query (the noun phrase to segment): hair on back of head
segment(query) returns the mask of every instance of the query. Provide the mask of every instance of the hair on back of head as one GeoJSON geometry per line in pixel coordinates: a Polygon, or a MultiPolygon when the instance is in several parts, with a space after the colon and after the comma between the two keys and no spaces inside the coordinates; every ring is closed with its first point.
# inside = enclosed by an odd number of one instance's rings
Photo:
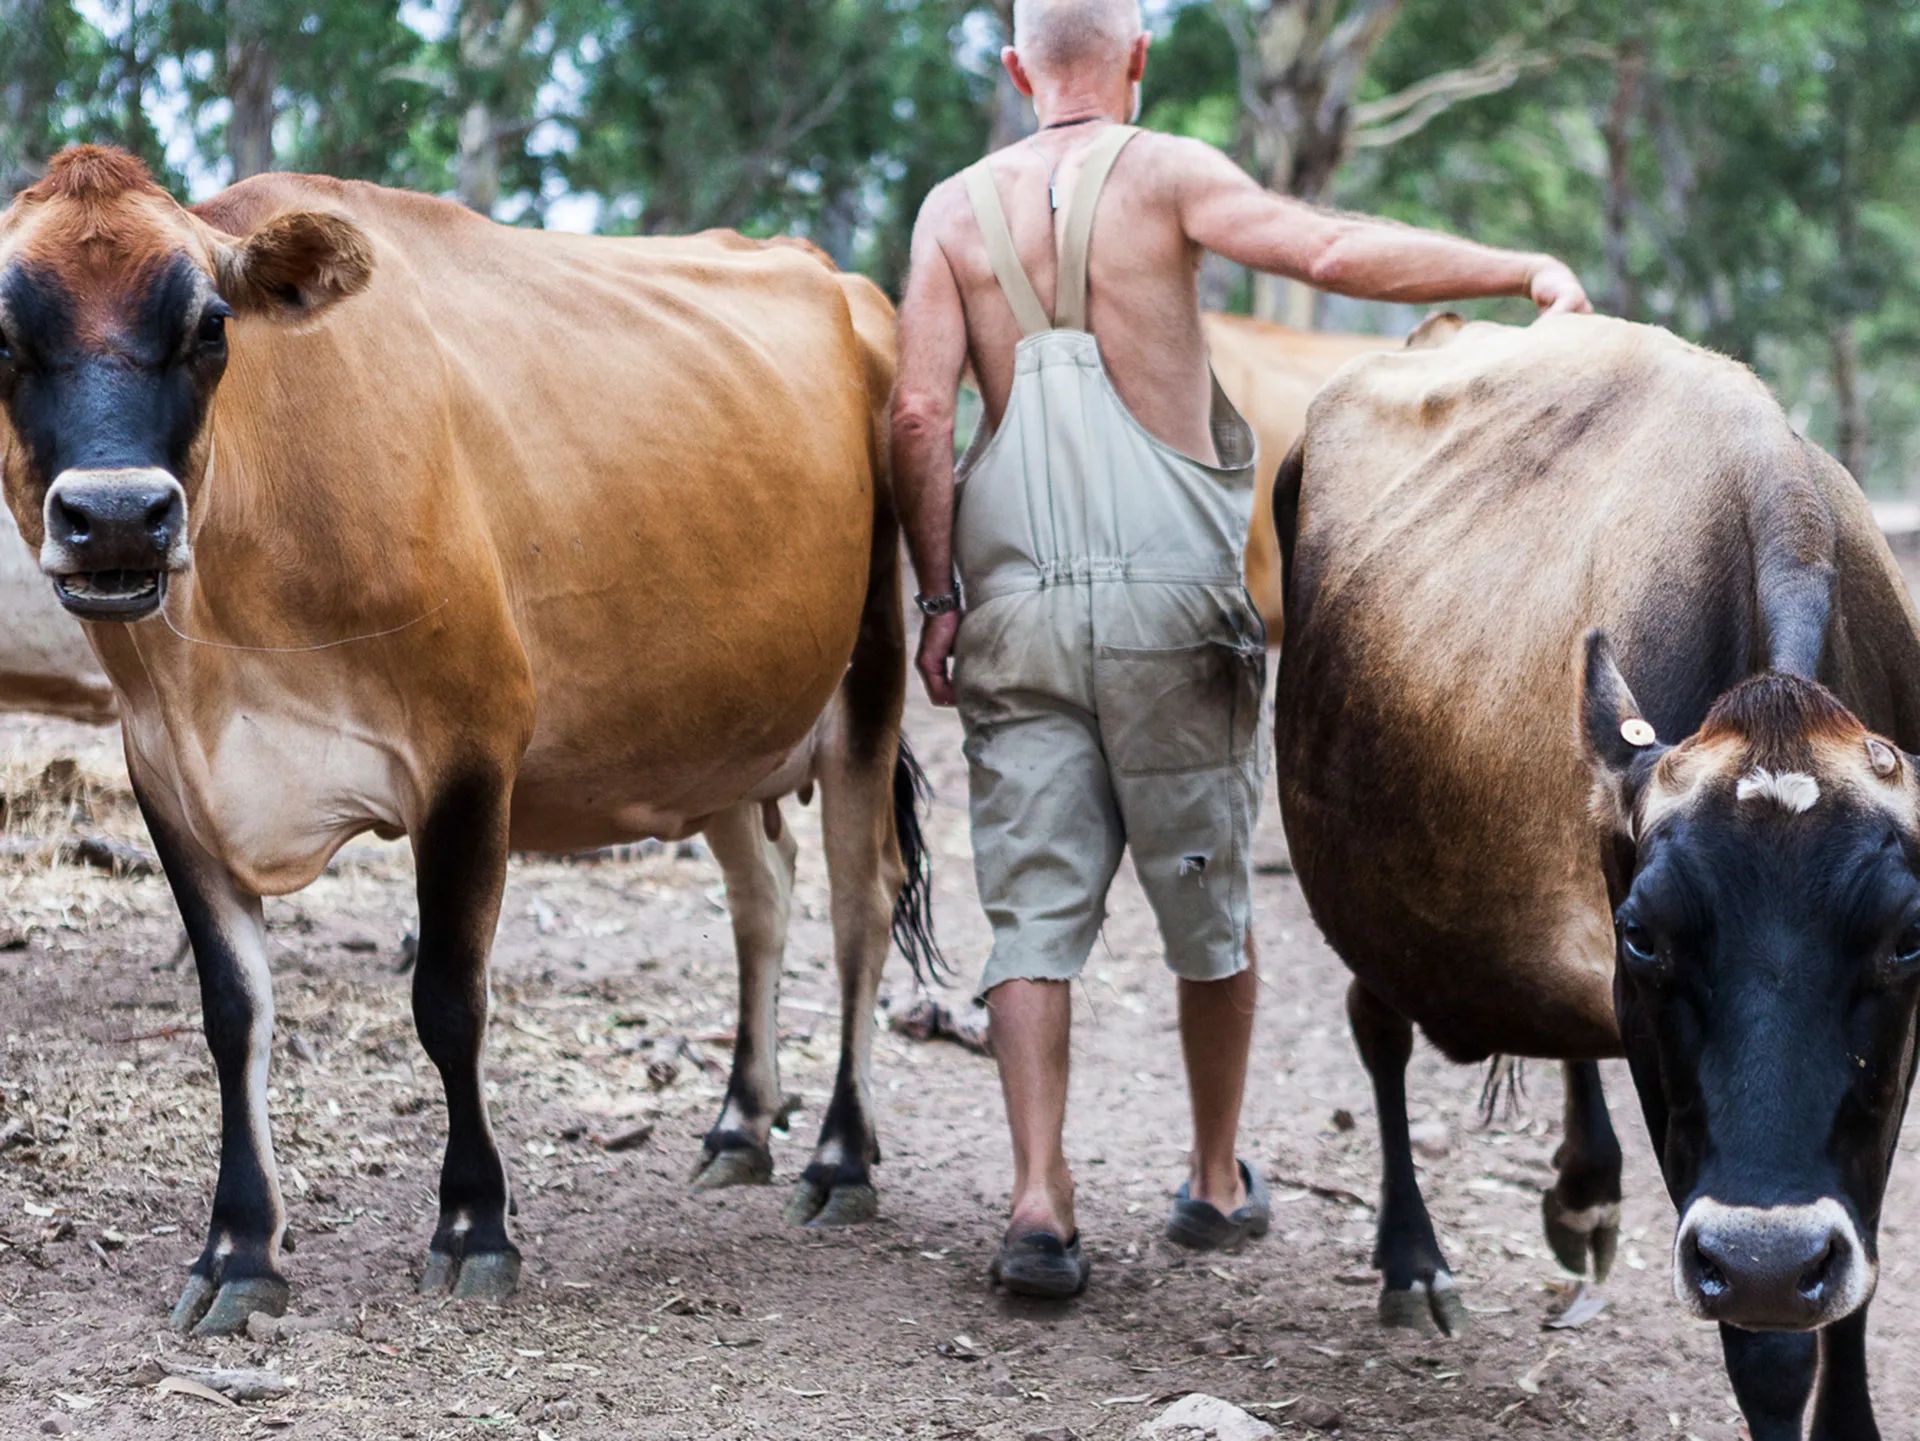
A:
{"type": "Polygon", "coordinates": [[[1070,70],[1086,64],[1118,61],[1142,31],[1139,0],[1014,0],[1014,45],[1026,64],[1054,71],[1070,70]]]}

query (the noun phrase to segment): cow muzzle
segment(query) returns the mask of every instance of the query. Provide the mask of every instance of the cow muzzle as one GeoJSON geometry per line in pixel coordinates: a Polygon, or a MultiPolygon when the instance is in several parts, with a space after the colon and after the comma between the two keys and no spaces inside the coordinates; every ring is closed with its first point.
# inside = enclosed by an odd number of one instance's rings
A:
{"type": "Polygon", "coordinates": [[[164,603],[169,575],[188,569],[191,563],[185,492],[176,478],[161,468],[66,471],[57,476],[46,495],[40,563],[64,608],[83,620],[135,622],[152,614],[164,603]]]}
{"type": "Polygon", "coordinates": [[[1871,1299],[1878,1272],[1847,1209],[1830,1197],[1808,1204],[1767,1207],[1732,1206],[1702,1197],[1689,1206],[1675,1235],[1674,1282],[1677,1298],[1696,1316],[1750,1330],[1806,1331],[1829,1325],[1853,1313],[1871,1299]]]}

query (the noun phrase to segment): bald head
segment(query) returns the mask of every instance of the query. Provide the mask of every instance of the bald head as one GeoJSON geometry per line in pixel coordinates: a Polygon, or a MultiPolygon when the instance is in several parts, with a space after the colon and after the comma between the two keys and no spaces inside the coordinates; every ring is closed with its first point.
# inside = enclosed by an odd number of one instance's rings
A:
{"type": "Polygon", "coordinates": [[[1133,43],[1143,31],[1138,0],[1014,0],[1014,47],[1027,67],[1054,74],[1124,63],[1133,43]]]}

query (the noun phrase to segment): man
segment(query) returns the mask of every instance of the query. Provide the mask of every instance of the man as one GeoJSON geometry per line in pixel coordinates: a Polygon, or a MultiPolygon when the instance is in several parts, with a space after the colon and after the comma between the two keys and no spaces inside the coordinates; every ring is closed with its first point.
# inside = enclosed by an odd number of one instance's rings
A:
{"type": "Polygon", "coordinates": [[[917,664],[934,703],[959,706],[967,740],[977,878],[996,941],[983,978],[1015,1154],[1011,1219],[991,1274],[1011,1291],[1054,1298],[1078,1294],[1087,1280],[1062,1142],[1068,1075],[1071,982],[1089,955],[1123,848],[1130,847],[1174,971],[1195,1132],[1190,1174],[1175,1203],[1168,1236],[1196,1247],[1235,1246],[1267,1229],[1265,1183],[1234,1154],[1257,989],[1250,925],[1251,838],[1266,763],[1260,724],[1265,638],[1240,574],[1253,485],[1251,432],[1212,383],[1196,292],[1201,250],[1342,294],[1407,302],[1524,295],[1544,310],[1589,310],[1577,278],[1553,258],[1492,250],[1439,234],[1325,212],[1265,191],[1216,150],[1196,141],[1130,130],[1148,50],[1136,0],[1016,0],[1014,41],[1002,61],[1037,110],[1040,131],[932,190],[918,219],[902,320],[893,451],[925,620],[917,664]],[[986,422],[956,481],[953,430],[957,387],[970,361],[985,404],[986,422]]]}

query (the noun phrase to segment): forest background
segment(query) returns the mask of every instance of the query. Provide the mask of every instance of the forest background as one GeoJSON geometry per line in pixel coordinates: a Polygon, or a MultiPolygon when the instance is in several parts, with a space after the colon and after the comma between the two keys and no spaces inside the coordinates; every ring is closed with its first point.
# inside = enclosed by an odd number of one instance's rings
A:
{"type": "MultiPolygon", "coordinates": [[[[1215,142],[1278,191],[1561,256],[1579,269],[1601,310],[1659,324],[1753,364],[1777,390],[1797,426],[1834,451],[1876,496],[1908,495],[1920,448],[1920,0],[1148,0],[1154,40],[1143,123],[1215,142]]],[[[0,198],[33,179],[60,145],[83,139],[127,145],[185,201],[267,168],[312,171],[440,192],[512,224],[624,233],[675,233],[715,226],[805,235],[898,294],[913,215],[931,183],[1030,128],[1032,116],[1000,71],[1010,0],[0,0],[0,198]]],[[[1414,313],[1321,297],[1210,262],[1202,274],[1208,304],[1319,328],[1401,332],[1414,313]]],[[[1525,311],[1505,302],[1481,311],[1518,320],[1525,311]]]]}

